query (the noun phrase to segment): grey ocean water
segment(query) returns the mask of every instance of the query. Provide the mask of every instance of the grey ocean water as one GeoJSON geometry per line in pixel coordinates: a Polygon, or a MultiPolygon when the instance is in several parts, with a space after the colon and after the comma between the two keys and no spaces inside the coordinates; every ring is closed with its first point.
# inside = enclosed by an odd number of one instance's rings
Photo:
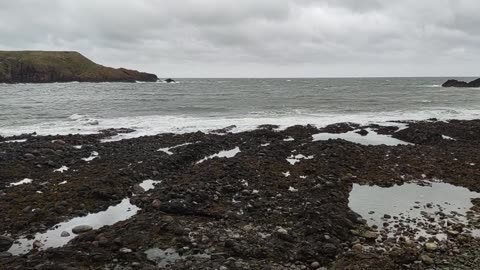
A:
{"type": "Polygon", "coordinates": [[[308,123],[320,125],[343,121],[366,122],[380,122],[392,120],[419,120],[435,117],[441,119],[465,119],[480,118],[480,89],[443,88],[439,86],[448,78],[364,78],[308,79],[304,78],[288,79],[179,79],[177,84],[155,83],[73,83],[0,85],[0,135],[10,135],[33,132],[44,134],[91,133],[104,128],[133,128],[139,130],[132,136],[169,132],[205,131],[230,125],[237,125],[236,131],[250,129],[260,124],[279,124],[283,126],[308,123]]]}

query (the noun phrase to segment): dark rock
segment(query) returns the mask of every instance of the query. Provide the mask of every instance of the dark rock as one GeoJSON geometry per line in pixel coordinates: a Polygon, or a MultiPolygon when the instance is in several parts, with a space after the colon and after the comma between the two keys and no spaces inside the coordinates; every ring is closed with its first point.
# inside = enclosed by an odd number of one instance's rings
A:
{"type": "Polygon", "coordinates": [[[469,82],[462,81],[451,79],[453,80],[449,80],[443,84],[442,83],[442,87],[461,87],[459,88],[466,87],[476,88],[480,87],[480,79],[477,79],[473,81],[469,82]]]}
{"type": "Polygon", "coordinates": [[[368,135],[369,132],[367,130],[363,129],[359,130],[361,131],[356,131],[356,133],[362,135],[360,136],[364,136],[368,135]]]}
{"type": "Polygon", "coordinates": [[[93,229],[91,226],[87,225],[81,225],[74,227],[72,230],[73,233],[78,234],[90,231],[93,229]]]}
{"type": "Polygon", "coordinates": [[[14,239],[11,238],[6,236],[1,236],[0,234],[0,252],[1,252],[9,250],[12,245],[13,245],[14,239]]]}
{"type": "Polygon", "coordinates": [[[164,82],[169,83],[175,83],[176,81],[170,78],[168,78],[164,80],[164,82]]]}

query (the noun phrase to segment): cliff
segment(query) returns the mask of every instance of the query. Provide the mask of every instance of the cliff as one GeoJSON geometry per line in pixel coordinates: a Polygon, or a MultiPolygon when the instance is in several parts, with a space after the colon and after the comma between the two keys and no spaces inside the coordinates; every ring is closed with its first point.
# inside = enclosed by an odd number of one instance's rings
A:
{"type": "Polygon", "coordinates": [[[0,51],[0,83],[40,83],[63,82],[79,81],[80,82],[124,82],[147,81],[158,81],[157,75],[121,68],[117,69],[98,65],[81,54],[77,52],[29,51],[0,51]]]}

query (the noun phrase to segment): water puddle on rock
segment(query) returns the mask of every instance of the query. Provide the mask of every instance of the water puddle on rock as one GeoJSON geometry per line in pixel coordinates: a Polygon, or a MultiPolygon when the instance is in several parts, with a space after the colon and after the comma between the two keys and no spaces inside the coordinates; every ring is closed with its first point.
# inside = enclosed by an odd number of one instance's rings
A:
{"type": "Polygon", "coordinates": [[[299,162],[303,159],[305,159],[309,160],[314,158],[314,156],[313,155],[309,156],[307,156],[300,154],[294,155],[292,154],[291,156],[287,158],[287,162],[288,162],[292,165],[294,165],[299,162]]]}
{"type": "Polygon", "coordinates": [[[87,162],[89,162],[93,160],[99,156],[99,153],[95,151],[93,151],[90,156],[86,158],[83,158],[81,159],[87,162]]]}
{"type": "Polygon", "coordinates": [[[163,181],[158,180],[154,180],[148,179],[139,184],[139,186],[143,188],[145,192],[146,191],[156,188],[155,187],[155,185],[160,183],[163,181]]]}
{"type": "Polygon", "coordinates": [[[156,262],[158,267],[165,267],[169,265],[173,264],[177,261],[188,259],[190,257],[194,257],[207,259],[207,260],[211,258],[211,255],[207,254],[201,254],[185,255],[183,256],[179,254],[176,250],[172,248],[168,248],[164,250],[163,249],[155,248],[151,248],[153,249],[146,250],[145,253],[147,257],[150,261],[156,262]]]}
{"type": "Polygon", "coordinates": [[[171,147],[161,148],[156,151],[161,152],[163,152],[169,155],[173,155],[174,153],[169,150],[173,149],[193,144],[195,143],[185,143],[183,144],[178,145],[171,147]]]}
{"type": "Polygon", "coordinates": [[[205,161],[216,157],[223,158],[232,158],[236,156],[237,154],[241,152],[240,148],[238,147],[235,148],[230,150],[222,151],[219,152],[219,153],[206,157],[203,159],[197,162],[196,164],[199,164],[205,161]]]}
{"type": "Polygon", "coordinates": [[[471,232],[473,236],[480,236],[480,230],[472,228],[468,225],[470,218],[467,218],[467,213],[473,205],[471,199],[480,197],[480,193],[472,192],[465,188],[454,186],[450,184],[437,182],[427,182],[428,185],[421,185],[414,183],[409,183],[388,188],[384,188],[376,186],[362,186],[354,183],[349,199],[349,207],[364,218],[369,226],[377,226],[380,233],[383,237],[403,236],[412,239],[422,236],[426,238],[434,237],[440,240],[445,240],[448,235],[456,235],[460,233],[459,228],[463,228],[463,232],[471,232]]]}
{"type": "Polygon", "coordinates": [[[363,136],[355,132],[359,130],[352,131],[345,133],[335,134],[337,133],[319,133],[312,136],[314,141],[319,141],[333,139],[341,139],[355,143],[366,145],[388,145],[392,146],[399,145],[412,145],[410,143],[396,139],[388,135],[381,135],[370,129],[367,129],[368,132],[369,133],[363,136]]]}
{"type": "Polygon", "coordinates": [[[28,178],[26,178],[22,180],[17,182],[11,183],[7,186],[11,187],[25,184],[33,183],[32,182],[33,180],[28,178]]]}
{"type": "Polygon", "coordinates": [[[56,225],[51,229],[43,233],[37,233],[34,239],[29,239],[25,238],[17,239],[13,246],[7,251],[15,255],[19,255],[27,253],[33,249],[34,242],[41,243],[40,249],[44,249],[64,246],[67,243],[76,236],[72,231],[73,228],[82,225],[87,225],[92,227],[92,229],[97,229],[108,225],[112,225],[120,221],[128,219],[136,214],[141,209],[136,206],[131,204],[129,198],[124,199],[118,204],[114,206],[110,206],[106,211],[90,214],[84,217],[77,217],[65,222],[60,223],[56,225]]]}

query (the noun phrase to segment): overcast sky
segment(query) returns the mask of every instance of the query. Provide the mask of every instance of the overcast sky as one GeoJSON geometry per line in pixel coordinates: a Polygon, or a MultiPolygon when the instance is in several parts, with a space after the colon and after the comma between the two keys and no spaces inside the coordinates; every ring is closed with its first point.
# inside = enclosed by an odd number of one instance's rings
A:
{"type": "Polygon", "coordinates": [[[155,73],[161,77],[321,77],[394,76],[478,76],[480,59],[480,1],[476,0],[118,0],[0,0],[0,49],[9,50],[39,49],[44,50],[76,50],[98,63],[110,66],[131,68],[155,73]]]}

